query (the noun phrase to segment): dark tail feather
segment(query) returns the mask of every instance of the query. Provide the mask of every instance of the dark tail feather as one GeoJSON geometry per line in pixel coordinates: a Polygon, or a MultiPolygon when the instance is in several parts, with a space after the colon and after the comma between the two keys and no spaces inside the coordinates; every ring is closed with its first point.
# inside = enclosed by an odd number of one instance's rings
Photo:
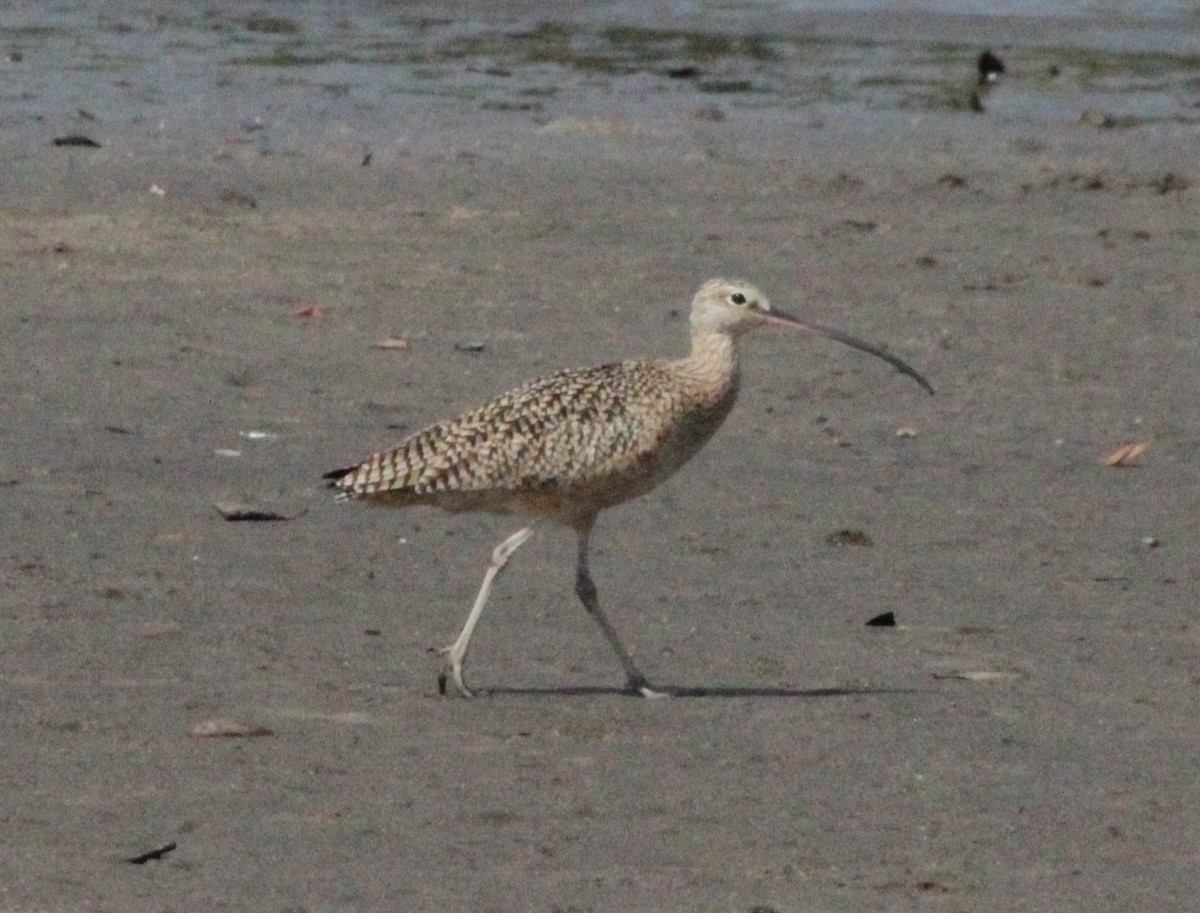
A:
{"type": "Polygon", "coordinates": [[[357,467],[350,467],[331,471],[323,473],[322,478],[329,481],[329,487],[334,488],[338,488],[337,482],[344,477],[357,469],[357,467]]]}

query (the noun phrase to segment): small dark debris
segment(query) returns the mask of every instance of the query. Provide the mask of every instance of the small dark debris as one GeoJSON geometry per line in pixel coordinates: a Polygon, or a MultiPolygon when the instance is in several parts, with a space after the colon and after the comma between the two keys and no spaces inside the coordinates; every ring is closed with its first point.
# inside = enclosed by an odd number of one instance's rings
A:
{"type": "Polygon", "coordinates": [[[290,19],[257,13],[252,13],[240,20],[247,31],[265,34],[280,35],[293,35],[300,32],[300,26],[290,19]]]}
{"type": "Polygon", "coordinates": [[[503,67],[493,66],[481,67],[470,65],[465,68],[468,73],[504,78],[512,76],[512,71],[503,67]]]}
{"type": "Polygon", "coordinates": [[[991,277],[980,283],[968,283],[963,285],[964,290],[971,291],[995,291],[1010,287],[1016,284],[1018,280],[1016,276],[1007,273],[995,277],[991,277]]]}
{"type": "Polygon", "coordinates": [[[540,111],[543,107],[540,102],[513,101],[497,100],[488,100],[481,103],[480,108],[486,111],[498,111],[505,112],[509,111],[524,112],[531,112],[540,111]]]}
{"type": "Polygon", "coordinates": [[[368,151],[364,155],[360,163],[361,167],[366,167],[370,166],[373,157],[372,153],[368,151]]]}
{"type": "Polygon", "coordinates": [[[289,521],[303,515],[306,511],[302,510],[291,514],[286,514],[273,510],[235,502],[218,502],[214,506],[222,518],[231,522],[264,522],[289,521]]]}
{"type": "Polygon", "coordinates": [[[120,425],[110,424],[104,426],[104,430],[116,434],[128,435],[134,433],[132,429],[120,425]]]}
{"type": "Polygon", "coordinates": [[[251,386],[256,380],[256,375],[250,367],[246,367],[227,374],[224,379],[226,383],[234,387],[243,389],[251,386]]]}
{"type": "Polygon", "coordinates": [[[871,547],[874,543],[870,536],[862,530],[848,528],[839,530],[828,535],[825,540],[827,545],[836,546],[848,546],[871,547]]]}
{"type": "Polygon", "coordinates": [[[951,173],[945,173],[938,178],[936,182],[937,186],[943,186],[953,188],[960,188],[966,186],[967,179],[959,175],[951,173]]]}
{"type": "Polygon", "coordinates": [[[874,627],[896,627],[896,621],[894,611],[888,611],[870,618],[864,625],[874,627]]]}
{"type": "Polygon", "coordinates": [[[92,148],[101,148],[101,144],[87,136],[79,134],[72,134],[54,138],[53,145],[59,147],[70,146],[92,148]]]}
{"type": "Polygon", "coordinates": [[[372,628],[368,628],[363,631],[365,636],[369,636],[376,637],[381,636],[382,632],[380,629],[372,628]]]}
{"type": "Polygon", "coordinates": [[[256,198],[248,193],[234,189],[224,189],[218,195],[219,202],[247,209],[253,209],[257,208],[257,202],[256,198]]]}
{"type": "Polygon", "coordinates": [[[72,719],[66,720],[56,720],[43,718],[38,720],[39,726],[51,732],[62,734],[72,734],[82,732],[84,727],[81,721],[72,719]]]}
{"type": "Polygon", "coordinates": [[[686,66],[673,67],[666,70],[665,74],[668,78],[675,79],[693,79],[698,78],[701,74],[701,70],[697,67],[688,65],[686,66]]]}
{"type": "Polygon", "coordinates": [[[399,403],[379,401],[375,400],[368,400],[363,406],[364,410],[370,412],[400,412],[406,410],[407,406],[399,403]]]}
{"type": "Polygon", "coordinates": [[[1165,195],[1172,192],[1178,192],[1186,190],[1191,186],[1191,182],[1187,179],[1173,172],[1169,172],[1148,182],[1148,186],[1161,195],[1165,195]]]}
{"type": "Polygon", "coordinates": [[[127,863],[135,865],[143,865],[151,861],[161,860],[168,854],[177,848],[177,843],[172,841],[164,845],[140,854],[124,859],[127,863]]]}
{"type": "Polygon", "coordinates": [[[1144,121],[1136,115],[1118,115],[1102,111],[1087,110],[1080,115],[1079,122],[1084,125],[1104,129],[1127,129],[1140,126],[1144,121]]]}
{"type": "Polygon", "coordinates": [[[459,342],[454,344],[455,351],[470,353],[482,353],[485,349],[485,343],[481,341],[467,341],[465,342],[459,342]]]}
{"type": "Polygon", "coordinates": [[[94,121],[98,120],[97,116],[91,111],[85,108],[79,107],[77,110],[78,116],[82,119],[90,121],[94,121]]]}
{"type": "Polygon", "coordinates": [[[842,223],[849,227],[862,232],[870,232],[876,230],[878,223],[874,220],[867,220],[845,219],[842,223]]]}
{"type": "Polygon", "coordinates": [[[847,172],[839,172],[830,182],[832,187],[842,189],[854,189],[861,188],[864,184],[864,180],[847,172]]]}
{"type": "Polygon", "coordinates": [[[733,80],[710,80],[699,84],[700,91],[715,94],[749,93],[753,91],[753,83],[748,80],[731,79],[733,80]]]}

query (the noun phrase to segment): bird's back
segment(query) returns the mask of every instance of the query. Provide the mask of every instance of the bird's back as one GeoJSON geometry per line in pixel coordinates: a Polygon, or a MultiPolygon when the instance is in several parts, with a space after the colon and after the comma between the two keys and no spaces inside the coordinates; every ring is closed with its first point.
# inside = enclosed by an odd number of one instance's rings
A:
{"type": "Polygon", "coordinates": [[[359,466],[336,474],[334,485],[348,497],[362,496],[397,505],[432,504],[451,510],[480,510],[548,516],[567,523],[648,491],[680,467],[716,430],[730,410],[737,390],[734,377],[716,385],[699,382],[683,368],[684,361],[639,360],[566,371],[528,382],[455,419],[439,422],[407,438],[394,449],[376,454],[359,466]]]}

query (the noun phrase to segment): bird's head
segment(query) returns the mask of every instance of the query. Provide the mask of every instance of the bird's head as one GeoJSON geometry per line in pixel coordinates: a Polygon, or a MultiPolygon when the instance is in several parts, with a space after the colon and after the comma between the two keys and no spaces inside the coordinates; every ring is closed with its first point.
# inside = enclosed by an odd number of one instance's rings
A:
{"type": "Polygon", "coordinates": [[[837,329],[818,323],[805,321],[773,308],[765,295],[752,284],[738,280],[712,279],[702,285],[693,299],[691,321],[693,335],[722,334],[735,338],[759,326],[776,326],[794,329],[832,339],[880,358],[893,365],[900,373],[907,374],[931,394],[933,389],[926,379],[904,361],[880,346],[870,343],[837,329]]]}
{"type": "Polygon", "coordinates": [[[693,297],[691,323],[695,331],[724,333],[735,337],[770,322],[771,306],[767,297],[752,284],[737,280],[713,279],[704,283],[693,297]]]}

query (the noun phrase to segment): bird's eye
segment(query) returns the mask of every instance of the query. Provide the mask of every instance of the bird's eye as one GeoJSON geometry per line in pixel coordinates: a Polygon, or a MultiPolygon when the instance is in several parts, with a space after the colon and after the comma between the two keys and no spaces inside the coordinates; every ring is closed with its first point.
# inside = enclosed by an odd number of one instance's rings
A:
{"type": "Polygon", "coordinates": [[[744,294],[739,292],[733,294],[730,299],[734,304],[739,305],[745,305],[747,300],[744,294]]]}

